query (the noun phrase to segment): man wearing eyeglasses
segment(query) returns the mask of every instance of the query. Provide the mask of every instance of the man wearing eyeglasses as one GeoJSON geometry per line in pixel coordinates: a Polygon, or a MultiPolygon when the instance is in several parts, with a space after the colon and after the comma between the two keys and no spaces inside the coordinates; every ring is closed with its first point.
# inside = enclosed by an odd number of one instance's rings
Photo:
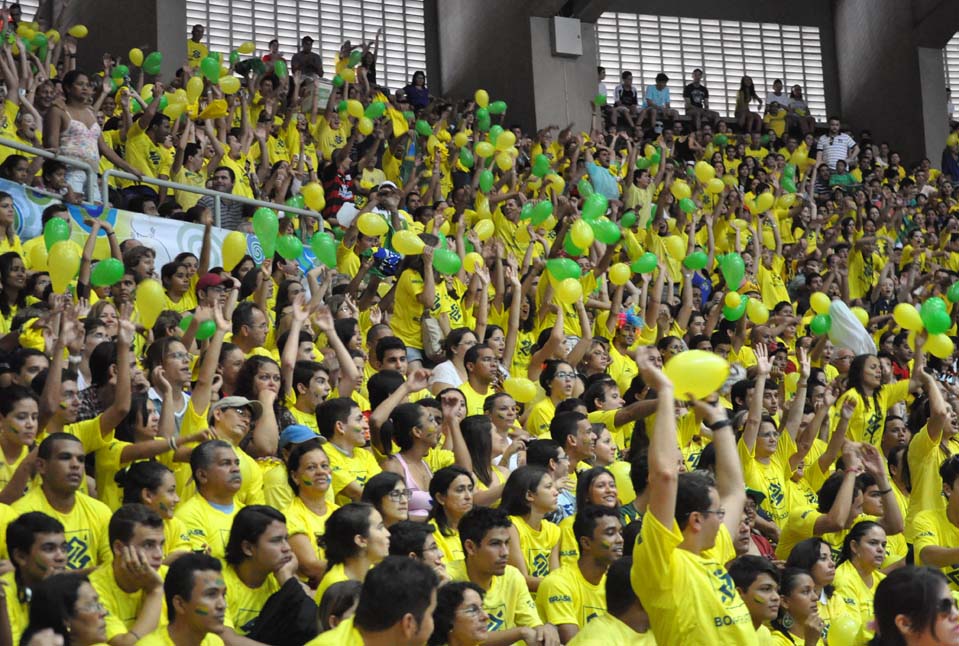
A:
{"type": "Polygon", "coordinates": [[[840,132],[841,123],[838,116],[830,116],[828,123],[828,133],[821,136],[818,142],[818,151],[816,161],[817,166],[822,163],[826,164],[830,170],[835,170],[837,162],[841,160],[847,161],[856,158],[859,153],[859,147],[850,135],[840,132]]]}

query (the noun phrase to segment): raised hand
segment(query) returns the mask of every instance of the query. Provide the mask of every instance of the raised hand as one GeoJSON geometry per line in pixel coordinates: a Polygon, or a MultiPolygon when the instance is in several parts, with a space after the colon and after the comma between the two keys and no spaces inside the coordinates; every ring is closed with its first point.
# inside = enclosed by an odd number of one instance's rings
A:
{"type": "Polygon", "coordinates": [[[761,344],[754,348],[754,352],[757,360],[757,369],[759,376],[768,377],[771,371],[772,365],[768,356],[768,350],[765,344],[761,344]]]}

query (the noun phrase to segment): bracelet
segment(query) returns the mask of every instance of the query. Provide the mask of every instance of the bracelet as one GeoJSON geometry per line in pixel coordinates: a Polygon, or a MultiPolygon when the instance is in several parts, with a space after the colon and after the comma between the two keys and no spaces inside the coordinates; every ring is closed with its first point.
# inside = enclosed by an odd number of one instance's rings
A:
{"type": "Polygon", "coordinates": [[[852,473],[858,475],[860,472],[860,470],[856,468],[846,468],[844,473],[852,473]]]}
{"type": "Polygon", "coordinates": [[[732,427],[732,421],[727,418],[724,418],[712,423],[707,423],[706,427],[713,431],[717,431],[723,428],[728,427],[732,427]]]}
{"type": "Polygon", "coordinates": [[[110,231],[109,233],[108,231],[107,237],[115,237],[115,235],[116,235],[114,231],[110,231]]]}

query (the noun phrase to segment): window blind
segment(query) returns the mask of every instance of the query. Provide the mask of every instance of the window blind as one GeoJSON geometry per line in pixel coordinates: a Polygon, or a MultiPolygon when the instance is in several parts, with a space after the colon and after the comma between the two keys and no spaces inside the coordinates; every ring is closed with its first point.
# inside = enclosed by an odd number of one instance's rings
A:
{"type": "MultiPolygon", "coordinates": [[[[959,101],[959,33],[956,33],[943,49],[945,81],[946,86],[952,90],[952,101],[954,105],[959,101]]],[[[959,109],[956,109],[950,117],[954,119],[959,118],[959,109]]]]}
{"type": "MultiPolygon", "coordinates": [[[[606,83],[610,102],[623,70],[633,72],[634,84],[643,89],[654,84],[656,75],[661,72],[668,75],[673,107],[682,111],[682,89],[691,79],[693,70],[700,67],[704,73],[704,81],[710,93],[709,106],[729,119],[735,115],[736,96],[743,75],[751,76],[758,95],[763,98],[771,91],[772,80],[783,79],[787,93],[792,84],[800,84],[813,116],[821,121],[826,119],[826,110],[820,34],[817,27],[607,12],[598,19],[596,29],[600,63],[606,70],[606,83]]],[[[959,75],[959,50],[957,50],[957,71],[959,75]]]]}

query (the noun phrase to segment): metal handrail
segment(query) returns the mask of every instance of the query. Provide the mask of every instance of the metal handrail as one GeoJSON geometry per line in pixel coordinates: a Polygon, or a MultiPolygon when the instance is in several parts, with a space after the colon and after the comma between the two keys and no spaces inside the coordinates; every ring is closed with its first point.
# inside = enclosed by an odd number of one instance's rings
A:
{"type": "Polygon", "coordinates": [[[59,161],[69,166],[77,167],[86,172],[86,185],[87,199],[92,201],[96,188],[96,183],[97,171],[92,168],[89,164],[72,157],[66,156],[47,150],[28,145],[5,137],[0,137],[0,146],[7,147],[47,159],[59,161]]]}
{"type": "Polygon", "coordinates": [[[160,187],[189,192],[212,197],[214,201],[214,222],[217,227],[221,227],[221,203],[223,199],[252,206],[269,208],[308,217],[320,218],[317,212],[305,209],[254,199],[195,186],[147,176],[139,177],[132,174],[114,169],[109,169],[102,174],[102,194],[107,197],[109,190],[109,178],[114,177],[131,181],[155,185],[160,187]]]}

